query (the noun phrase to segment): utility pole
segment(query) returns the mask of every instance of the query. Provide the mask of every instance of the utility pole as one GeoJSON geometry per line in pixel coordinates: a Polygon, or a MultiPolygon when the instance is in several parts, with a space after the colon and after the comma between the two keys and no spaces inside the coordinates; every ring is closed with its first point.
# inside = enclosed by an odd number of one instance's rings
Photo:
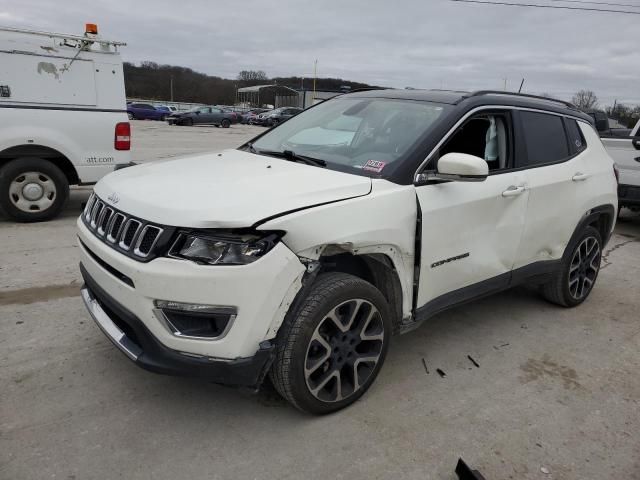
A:
{"type": "Polygon", "coordinates": [[[171,75],[170,78],[170,99],[172,103],[174,101],[173,86],[173,75],[171,75]]]}
{"type": "Polygon", "coordinates": [[[316,88],[317,69],[317,64],[318,60],[316,59],[314,63],[314,71],[313,90],[313,97],[312,101],[315,102],[316,88]]]}

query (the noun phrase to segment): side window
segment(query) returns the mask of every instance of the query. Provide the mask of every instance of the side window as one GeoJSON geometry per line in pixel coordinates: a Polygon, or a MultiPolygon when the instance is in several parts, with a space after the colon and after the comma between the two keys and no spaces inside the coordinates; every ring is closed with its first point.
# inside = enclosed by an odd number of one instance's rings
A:
{"type": "Polygon", "coordinates": [[[581,130],[576,120],[565,118],[565,124],[571,150],[572,153],[575,154],[579,153],[586,149],[586,142],[583,135],[581,130]]]}
{"type": "Polygon", "coordinates": [[[525,111],[521,111],[520,115],[527,153],[527,158],[519,158],[520,164],[516,166],[533,166],[559,162],[569,157],[569,148],[562,117],[555,115],[525,111]]]}
{"type": "Polygon", "coordinates": [[[512,167],[512,155],[510,114],[501,112],[502,113],[486,113],[475,115],[469,119],[460,127],[456,131],[439,150],[438,158],[452,152],[470,154],[485,159],[488,163],[490,172],[502,170],[512,167]]]}

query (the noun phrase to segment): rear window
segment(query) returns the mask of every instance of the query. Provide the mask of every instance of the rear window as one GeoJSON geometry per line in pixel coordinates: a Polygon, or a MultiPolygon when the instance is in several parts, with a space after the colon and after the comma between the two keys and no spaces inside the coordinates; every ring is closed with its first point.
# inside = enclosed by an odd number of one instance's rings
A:
{"type": "Polygon", "coordinates": [[[586,148],[586,142],[579,126],[576,120],[565,118],[565,124],[568,138],[571,149],[573,153],[578,153],[582,151],[586,148]]]}
{"type": "Polygon", "coordinates": [[[520,113],[527,152],[527,160],[525,165],[521,158],[521,166],[533,166],[547,164],[561,161],[569,157],[569,149],[564,127],[562,117],[555,115],[523,111],[520,113]]]}

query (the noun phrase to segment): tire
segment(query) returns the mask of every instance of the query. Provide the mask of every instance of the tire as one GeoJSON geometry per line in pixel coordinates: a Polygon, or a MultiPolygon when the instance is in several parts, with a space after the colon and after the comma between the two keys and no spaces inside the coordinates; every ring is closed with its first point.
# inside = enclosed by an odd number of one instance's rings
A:
{"type": "Polygon", "coordinates": [[[0,169],[0,209],[12,219],[19,222],[35,222],[48,220],[58,215],[64,206],[69,194],[69,187],[67,179],[63,172],[53,163],[39,158],[29,157],[23,157],[11,161],[0,169]]]}
{"type": "Polygon", "coordinates": [[[359,399],[374,381],[385,359],[392,331],[390,309],[381,292],[364,280],[348,274],[332,272],[320,275],[307,294],[293,311],[287,314],[278,334],[275,359],[270,372],[272,383],[280,394],[299,410],[314,414],[327,414],[344,408],[359,399]],[[341,327],[329,317],[330,312],[340,321],[341,327]]]}
{"type": "Polygon", "coordinates": [[[133,113],[129,112],[128,113],[128,119],[131,120],[135,120],[135,117],[133,113]]]}
{"type": "Polygon", "coordinates": [[[588,225],[582,232],[569,246],[566,251],[559,270],[554,275],[553,279],[542,286],[542,296],[551,303],[566,307],[573,307],[579,305],[587,298],[594,286],[599,272],[602,253],[602,239],[598,230],[588,225]]]}
{"type": "Polygon", "coordinates": [[[226,119],[223,119],[220,124],[221,127],[224,128],[229,128],[231,124],[230,120],[226,119]]]}
{"type": "Polygon", "coordinates": [[[160,121],[164,122],[165,121],[167,116],[165,115],[163,115],[160,117],[160,121]]]}
{"type": "Polygon", "coordinates": [[[187,118],[183,120],[182,125],[187,126],[193,126],[194,122],[193,123],[193,119],[189,118],[187,118]]]}

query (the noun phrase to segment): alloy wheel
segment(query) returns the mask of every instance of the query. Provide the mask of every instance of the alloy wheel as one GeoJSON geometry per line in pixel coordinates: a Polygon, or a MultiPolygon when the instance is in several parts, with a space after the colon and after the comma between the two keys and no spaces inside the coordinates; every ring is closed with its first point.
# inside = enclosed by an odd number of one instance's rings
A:
{"type": "Polygon", "coordinates": [[[587,296],[592,288],[598,273],[600,266],[600,246],[598,241],[594,236],[589,236],[582,240],[575,250],[570,264],[568,280],[569,288],[569,292],[574,299],[580,300],[587,296]]]}
{"type": "Polygon", "coordinates": [[[308,345],[305,358],[304,373],[307,387],[313,396],[322,402],[339,402],[353,395],[363,388],[375,370],[383,350],[384,339],[384,326],[380,312],[371,302],[361,299],[353,299],[339,304],[326,314],[315,330],[308,345]]]}

